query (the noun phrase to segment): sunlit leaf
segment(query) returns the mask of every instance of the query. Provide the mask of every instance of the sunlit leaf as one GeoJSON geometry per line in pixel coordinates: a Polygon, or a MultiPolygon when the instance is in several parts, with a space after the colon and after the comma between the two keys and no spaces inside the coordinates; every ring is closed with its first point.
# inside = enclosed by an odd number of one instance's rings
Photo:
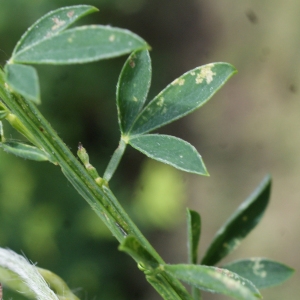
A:
{"type": "Polygon", "coordinates": [[[111,26],[92,25],[88,26],[83,26],[70,29],[67,30],[36,43],[18,52],[12,57],[11,61],[18,63],[54,64],[67,64],[84,63],[119,56],[133,51],[137,49],[143,49],[147,47],[146,42],[142,39],[128,30],[110,27],[111,26]]]}
{"type": "Polygon", "coordinates": [[[217,232],[204,257],[202,260],[201,264],[208,265],[214,265],[239,246],[241,241],[259,222],[264,213],[269,201],[271,189],[271,180],[270,176],[267,176],[258,187],[238,208],[226,222],[217,232]]]}
{"type": "Polygon", "coordinates": [[[205,291],[223,294],[231,297],[235,299],[244,300],[257,300],[257,298],[262,298],[259,292],[255,286],[247,279],[243,278],[236,274],[227,270],[214,267],[205,266],[201,265],[191,265],[180,264],[176,265],[165,265],[161,266],[161,268],[178,279],[200,289],[205,291]]]}
{"type": "Polygon", "coordinates": [[[70,6],[57,9],[48,13],[38,20],[31,26],[28,29],[23,35],[17,44],[13,52],[13,56],[17,53],[31,47],[35,44],[47,39],[57,34],[65,29],[82,17],[88,14],[98,11],[98,9],[92,6],[86,5],[77,5],[75,6],[70,6]]]}
{"type": "Polygon", "coordinates": [[[129,144],[136,149],[143,153],[147,156],[151,158],[170,165],[176,168],[187,172],[194,173],[201,175],[208,175],[206,168],[203,162],[201,157],[197,151],[193,146],[186,142],[178,138],[172,136],[155,134],[147,134],[142,136],[130,137],[129,144]]]}
{"type": "Polygon", "coordinates": [[[118,113],[120,128],[122,133],[126,133],[131,127],[136,117],[142,108],[145,102],[149,89],[151,81],[151,61],[148,50],[142,51],[137,51],[131,54],[124,66],[120,75],[118,84],[117,89],[117,101],[118,113]]]}
{"type": "Polygon", "coordinates": [[[0,147],[4,149],[3,150],[7,152],[23,158],[26,159],[38,161],[46,161],[49,159],[48,158],[43,151],[37,148],[36,147],[21,143],[15,142],[6,142],[4,143],[0,143],[0,147]]]}
{"type": "Polygon", "coordinates": [[[12,90],[20,94],[26,98],[38,104],[40,103],[40,92],[38,76],[36,71],[33,67],[25,65],[15,64],[8,64],[5,66],[6,76],[6,81],[12,90]]]}
{"type": "Polygon", "coordinates": [[[232,65],[225,63],[213,63],[191,70],[175,80],[154,98],[142,111],[135,122],[130,132],[131,135],[142,134],[153,130],[182,117],[190,113],[204,104],[215,94],[236,71],[232,65]]]}
{"type": "Polygon", "coordinates": [[[293,269],[283,264],[263,258],[251,258],[249,259],[239,260],[227,264],[222,268],[232,271],[249,280],[259,289],[271,287],[280,284],[286,280],[293,275],[294,271],[293,269]]]}
{"type": "Polygon", "coordinates": [[[198,246],[200,238],[201,230],[201,218],[199,214],[195,211],[188,209],[187,210],[187,216],[188,236],[188,253],[189,263],[193,264],[197,264],[198,250],[198,246]]]}

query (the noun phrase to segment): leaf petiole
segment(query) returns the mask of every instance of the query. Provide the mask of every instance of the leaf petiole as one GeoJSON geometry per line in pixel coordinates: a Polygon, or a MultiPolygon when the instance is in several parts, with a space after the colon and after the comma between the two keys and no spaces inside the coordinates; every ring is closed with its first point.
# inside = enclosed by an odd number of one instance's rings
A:
{"type": "Polygon", "coordinates": [[[127,145],[126,141],[122,138],[121,137],[120,142],[118,147],[113,154],[107,167],[104,173],[103,178],[105,182],[109,182],[109,181],[112,177],[114,174],[116,170],[125,151],[127,145]]]}

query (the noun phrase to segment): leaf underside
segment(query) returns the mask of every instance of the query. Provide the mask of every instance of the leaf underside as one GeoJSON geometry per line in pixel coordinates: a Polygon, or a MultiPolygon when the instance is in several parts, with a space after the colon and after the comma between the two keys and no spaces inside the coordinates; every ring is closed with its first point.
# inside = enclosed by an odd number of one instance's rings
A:
{"type": "Polygon", "coordinates": [[[4,149],[3,150],[7,152],[23,158],[26,159],[38,161],[46,161],[49,159],[48,158],[43,151],[33,146],[17,142],[6,142],[4,143],[0,143],[0,147],[4,149]]]}
{"type": "Polygon", "coordinates": [[[184,171],[201,175],[208,175],[206,168],[201,157],[197,151],[193,146],[186,142],[178,138],[172,136],[155,134],[148,134],[144,135],[133,137],[129,140],[129,144],[133,147],[146,155],[151,158],[170,165],[176,168],[184,171]]]}
{"type": "Polygon", "coordinates": [[[39,105],[40,102],[40,92],[38,76],[36,71],[33,67],[25,65],[15,64],[8,64],[5,66],[6,76],[6,81],[10,87],[13,91],[18,93],[39,105]]]}

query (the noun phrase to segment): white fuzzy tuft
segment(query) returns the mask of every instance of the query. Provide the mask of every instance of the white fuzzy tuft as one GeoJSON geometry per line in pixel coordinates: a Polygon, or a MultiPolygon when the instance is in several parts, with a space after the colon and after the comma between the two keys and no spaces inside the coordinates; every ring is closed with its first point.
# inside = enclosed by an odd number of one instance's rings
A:
{"type": "Polygon", "coordinates": [[[51,290],[47,284],[44,279],[37,270],[37,268],[33,265],[24,257],[10,250],[6,249],[0,248],[0,266],[9,270],[17,274],[34,294],[35,294],[38,300],[59,300],[55,293],[51,290]]]}

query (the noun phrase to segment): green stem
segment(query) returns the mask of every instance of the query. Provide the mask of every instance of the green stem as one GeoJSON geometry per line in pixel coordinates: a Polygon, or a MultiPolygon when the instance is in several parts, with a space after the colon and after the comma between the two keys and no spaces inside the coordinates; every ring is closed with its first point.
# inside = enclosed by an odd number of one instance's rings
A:
{"type": "Polygon", "coordinates": [[[125,151],[127,145],[125,141],[121,138],[120,142],[118,147],[113,154],[109,163],[104,173],[103,178],[106,182],[110,182],[109,181],[113,175],[116,170],[125,151]]]}
{"type": "MultiPolygon", "coordinates": [[[[63,173],[78,192],[88,203],[110,230],[120,243],[130,234],[136,237],[137,239],[159,264],[164,264],[163,260],[139,230],[121,206],[108,187],[104,185],[99,186],[93,178],[84,167],[71,152],[62,140],[58,136],[51,126],[31,101],[26,101],[23,97],[13,94],[6,86],[3,72],[0,67],[0,97],[12,114],[16,116],[19,126],[23,127],[21,131],[25,136],[29,135],[32,142],[39,148],[48,154],[52,163],[61,167],[63,173]]],[[[157,285],[161,285],[165,289],[170,289],[180,295],[180,299],[191,300],[192,298],[181,283],[166,273],[162,273],[160,277],[164,280],[159,280],[155,287],[157,290],[157,285]]]]}

